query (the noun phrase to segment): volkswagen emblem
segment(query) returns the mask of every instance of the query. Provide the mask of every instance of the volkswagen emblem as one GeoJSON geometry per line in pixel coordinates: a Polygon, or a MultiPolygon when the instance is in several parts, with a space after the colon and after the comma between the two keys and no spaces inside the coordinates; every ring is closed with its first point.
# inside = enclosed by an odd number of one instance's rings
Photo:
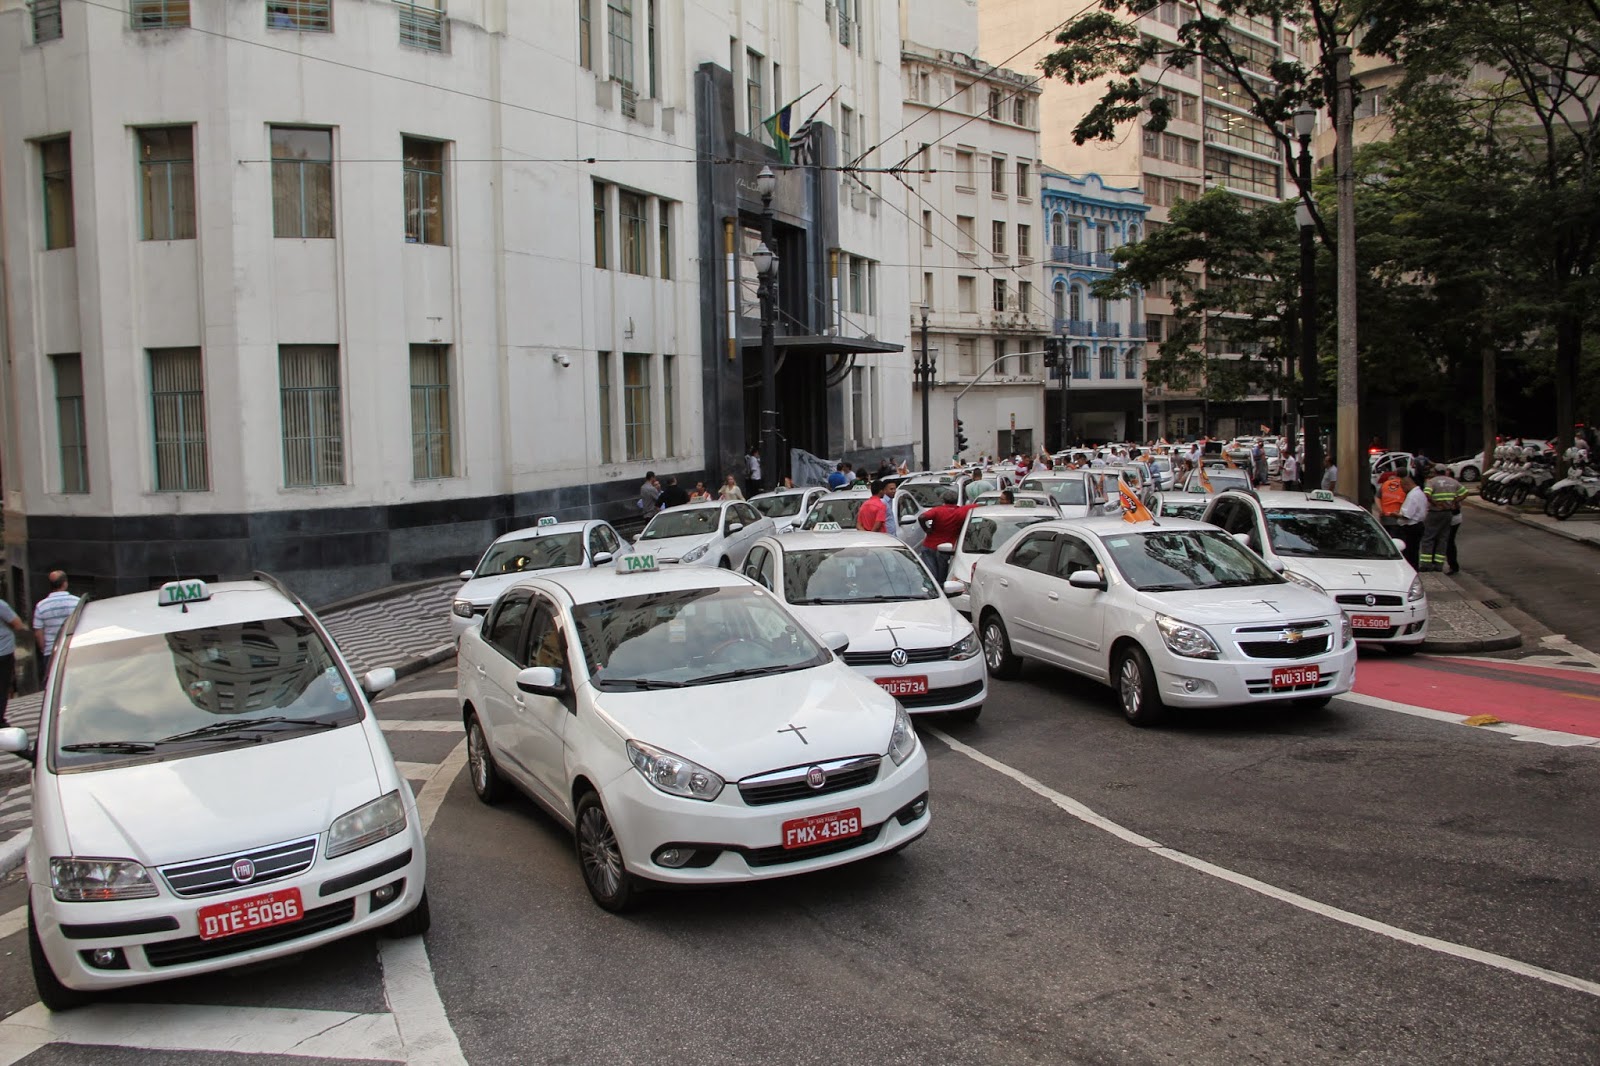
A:
{"type": "Polygon", "coordinates": [[[806,773],[806,783],[812,790],[821,789],[826,783],[826,775],[820,766],[811,766],[806,773]]]}
{"type": "Polygon", "coordinates": [[[891,665],[898,667],[902,667],[908,664],[909,658],[908,654],[903,648],[896,648],[889,654],[889,661],[891,665]]]}
{"type": "Polygon", "coordinates": [[[1289,644],[1298,644],[1303,638],[1303,631],[1299,629],[1287,629],[1282,632],[1282,642],[1289,644]]]}
{"type": "Polygon", "coordinates": [[[255,865],[249,858],[241,858],[232,863],[232,874],[235,881],[242,884],[252,881],[256,875],[255,865]]]}
{"type": "Polygon", "coordinates": [[[1374,594],[1368,593],[1365,597],[1365,602],[1367,606],[1375,606],[1377,602],[1377,598],[1374,594]]]}

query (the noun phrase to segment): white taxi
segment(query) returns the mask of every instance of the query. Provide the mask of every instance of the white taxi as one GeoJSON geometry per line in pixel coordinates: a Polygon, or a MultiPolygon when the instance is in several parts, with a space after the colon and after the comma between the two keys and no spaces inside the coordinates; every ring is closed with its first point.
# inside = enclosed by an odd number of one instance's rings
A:
{"type": "Polygon", "coordinates": [[[856,517],[861,507],[872,494],[865,488],[841,490],[827,493],[812,504],[799,528],[803,530],[811,530],[819,524],[834,524],[846,529],[855,529],[856,517]]]}
{"type": "Polygon", "coordinates": [[[1330,599],[1279,576],[1257,556],[1220,529],[1194,521],[1164,520],[1159,525],[1104,518],[1044,522],[1025,529],[1006,549],[976,563],[971,588],[971,606],[983,642],[986,665],[995,678],[1016,678],[1022,657],[1035,658],[1115,686],[1123,713],[1135,726],[1159,723],[1169,706],[1199,707],[1286,701],[1319,706],[1352,686],[1357,653],[1348,622],[1330,599]]]}
{"type": "Polygon", "coordinates": [[[609,564],[623,546],[623,539],[609,523],[597,519],[560,522],[552,515],[538,518],[536,526],[511,531],[492,542],[474,569],[461,571],[459,576],[463,584],[453,600],[451,610],[452,636],[457,637],[469,627],[478,623],[501,591],[529,572],[581,568],[609,564]]]}
{"type": "MultiPolygon", "coordinates": [[[[261,579],[214,584],[178,580],[155,591],[85,602],[65,624],[47,683],[36,749],[21,729],[0,729],[0,748],[33,759],[33,832],[27,852],[29,953],[40,998],[53,1011],[79,1006],[99,991],[208,972],[289,955],[384,925],[397,934],[420,934],[428,929],[424,843],[412,791],[398,771],[366,699],[327,634],[309,610],[276,581],[261,579]]],[[[371,693],[395,681],[392,669],[368,673],[363,686],[371,693]]]]}
{"type": "Polygon", "coordinates": [[[1049,507],[1003,505],[983,506],[967,515],[957,540],[951,545],[948,584],[960,586],[960,590],[948,589],[951,607],[970,618],[970,586],[975,565],[981,559],[1004,547],[1009,540],[1026,527],[1061,517],[1053,504],[1049,507]]]}
{"type": "Polygon", "coordinates": [[[905,545],[890,535],[826,527],[781,538],[764,538],[753,547],[742,572],[778,596],[815,633],[842,633],[850,642],[842,654],[843,661],[897,698],[902,706],[916,714],[946,712],[959,721],[978,719],[988,690],[978,640],[972,626],[953,607],[920,560],[905,545]]]}
{"type": "Polygon", "coordinates": [[[530,577],[503,593],[482,625],[463,635],[458,656],[458,681],[473,789],[482,801],[493,803],[515,785],[574,831],[581,875],[596,904],[611,911],[627,909],[648,882],[719,883],[771,878],[831,867],[902,848],[929,828],[927,759],[907,713],[889,694],[838,661],[829,646],[843,647],[841,635],[820,642],[771,594],[738,574],[703,568],[661,567],[647,553],[619,556],[614,570],[591,570],[530,577]]]}
{"type": "Polygon", "coordinates": [[[781,534],[790,532],[797,528],[813,504],[829,491],[821,487],[780,489],[750,497],[748,501],[759,513],[773,520],[777,532],[781,534]]]}
{"type": "Polygon", "coordinates": [[[1422,581],[1402,555],[1399,543],[1388,535],[1368,511],[1325,490],[1302,492],[1266,491],[1249,493],[1233,490],[1221,492],[1208,507],[1204,520],[1240,537],[1289,580],[1333,598],[1346,613],[1358,643],[1384,646],[1397,654],[1411,654],[1426,640],[1429,608],[1422,581]]]}
{"type": "Polygon", "coordinates": [[[751,545],[762,536],[777,532],[775,523],[744,500],[725,500],[709,503],[681,505],[657,512],[634,542],[637,547],[662,563],[694,564],[732,569],[741,565],[751,545]]]}

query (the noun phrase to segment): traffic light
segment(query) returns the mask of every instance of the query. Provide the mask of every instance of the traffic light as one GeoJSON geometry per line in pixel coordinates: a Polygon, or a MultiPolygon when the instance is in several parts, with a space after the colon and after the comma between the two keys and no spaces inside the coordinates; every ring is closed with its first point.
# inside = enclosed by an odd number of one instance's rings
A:
{"type": "Polygon", "coordinates": [[[1047,337],[1045,344],[1045,364],[1052,378],[1059,378],[1063,376],[1066,356],[1066,339],[1062,337],[1047,337]]]}
{"type": "Polygon", "coordinates": [[[958,418],[955,421],[955,452],[958,457],[968,448],[968,441],[965,435],[962,420],[958,418]]]}

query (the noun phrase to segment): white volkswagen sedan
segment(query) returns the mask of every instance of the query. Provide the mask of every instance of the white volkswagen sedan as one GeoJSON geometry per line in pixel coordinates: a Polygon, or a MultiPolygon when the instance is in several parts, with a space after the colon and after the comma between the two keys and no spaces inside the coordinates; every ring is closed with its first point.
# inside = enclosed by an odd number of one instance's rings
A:
{"type": "Polygon", "coordinates": [[[1052,504],[1051,508],[997,505],[982,507],[968,514],[956,542],[951,547],[948,583],[960,586],[960,591],[949,589],[949,600],[952,607],[965,616],[971,617],[970,586],[975,565],[981,559],[1002,548],[1025,527],[1061,517],[1052,504]]]}
{"type": "Polygon", "coordinates": [[[1414,653],[1426,638],[1430,609],[1420,577],[1402,555],[1399,543],[1389,536],[1368,511],[1327,491],[1249,493],[1232,490],[1220,493],[1208,507],[1204,520],[1241,538],[1289,580],[1333,598],[1345,612],[1358,643],[1380,645],[1399,655],[1414,653]]]}
{"type": "Polygon", "coordinates": [[[1195,707],[1290,701],[1309,706],[1321,705],[1353,685],[1356,651],[1348,621],[1329,598],[1284,579],[1228,534],[1203,523],[1179,520],[1137,524],[1104,518],[1040,523],[1022,532],[1006,550],[976,564],[970,593],[988,669],[995,678],[1017,677],[1023,657],[1040,659],[1115,687],[1123,713],[1135,726],[1159,723],[1169,706],[1195,707]]]}
{"type": "Polygon", "coordinates": [[[450,621],[454,638],[480,621],[488,608],[503,590],[522,576],[531,572],[580,568],[609,564],[623,546],[623,539],[610,524],[602,520],[559,522],[551,515],[539,519],[536,526],[510,532],[493,541],[474,569],[462,571],[459,576],[463,584],[453,600],[450,621]]]}
{"type": "MultiPolygon", "coordinates": [[[[411,789],[399,773],[368,703],[324,630],[306,607],[272,579],[214,583],[177,581],[150,592],[84,602],[62,630],[47,684],[36,750],[22,729],[0,729],[0,748],[33,759],[33,834],[26,855],[29,953],[40,1000],[53,1011],[78,1006],[102,991],[283,957],[384,925],[397,934],[420,934],[429,927],[423,838],[411,789]]],[[[365,678],[368,692],[393,683],[392,669],[365,678]]]]}
{"type": "Polygon", "coordinates": [[[647,554],[619,556],[616,571],[595,570],[529,578],[503,594],[482,626],[463,636],[458,661],[458,688],[467,734],[471,782],[480,800],[493,803],[513,784],[574,831],[581,874],[595,902],[607,910],[625,910],[653,880],[687,884],[749,881],[813,871],[900,849],[924,833],[929,825],[927,760],[906,711],[888,694],[844,665],[769,593],[739,575],[705,568],[657,567],[647,554]]]}
{"type": "Polygon", "coordinates": [[[797,528],[813,504],[829,491],[821,486],[806,488],[780,489],[750,497],[748,501],[759,513],[773,520],[777,534],[789,533],[797,528]]]}
{"type": "Polygon", "coordinates": [[[762,515],[745,500],[726,500],[715,502],[675,506],[653,516],[635,542],[636,547],[663,563],[694,564],[732,569],[742,564],[751,546],[759,538],[776,532],[774,521],[762,515]]]}
{"type": "Polygon", "coordinates": [[[811,530],[819,524],[835,524],[845,529],[855,529],[856,517],[860,508],[871,495],[867,489],[847,489],[827,493],[814,503],[799,528],[803,530],[811,530]]]}
{"type": "Polygon", "coordinates": [[[849,639],[842,660],[899,700],[912,713],[950,712],[953,718],[971,722],[980,716],[987,689],[979,642],[971,624],[955,610],[920,560],[897,538],[884,534],[836,530],[797,533],[783,538],[765,538],[753,547],[742,572],[778,596],[815,633],[840,633],[849,639]]]}

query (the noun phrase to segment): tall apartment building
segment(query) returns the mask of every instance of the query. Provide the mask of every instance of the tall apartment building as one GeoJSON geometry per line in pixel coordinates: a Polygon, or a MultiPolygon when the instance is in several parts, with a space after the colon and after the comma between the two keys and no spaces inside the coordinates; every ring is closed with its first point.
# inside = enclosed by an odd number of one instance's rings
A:
{"type": "Polygon", "coordinates": [[[0,1],[0,262],[3,266],[5,528],[13,603],[37,598],[46,569],[65,567],[80,590],[117,594],[179,575],[229,577],[262,568],[282,574],[315,601],[466,566],[494,534],[542,515],[628,517],[645,470],[719,479],[757,438],[760,331],[750,254],[762,219],[756,172],[779,158],[761,121],[802,90],[821,85],[795,110],[815,117],[802,166],[780,167],[773,206],[778,257],[778,415],[785,444],[823,454],[909,450],[904,273],[877,269],[906,247],[906,221],[884,205],[879,176],[844,181],[829,167],[900,126],[897,17],[846,1],[584,0],[555,9],[514,0],[230,0],[229,4],[158,0],[106,4],[0,1]]]}
{"type": "Polygon", "coordinates": [[[926,307],[928,345],[938,371],[931,398],[931,455],[936,464],[952,458],[956,399],[971,454],[1033,453],[1045,445],[1043,340],[1049,326],[1042,298],[1046,249],[1041,224],[1038,114],[1039,90],[1032,77],[993,67],[970,55],[907,42],[902,45],[905,130],[897,150],[907,160],[903,209],[910,220],[907,263],[910,276],[920,279],[920,294],[913,292],[911,345],[919,347],[922,310],[926,307]]]}

